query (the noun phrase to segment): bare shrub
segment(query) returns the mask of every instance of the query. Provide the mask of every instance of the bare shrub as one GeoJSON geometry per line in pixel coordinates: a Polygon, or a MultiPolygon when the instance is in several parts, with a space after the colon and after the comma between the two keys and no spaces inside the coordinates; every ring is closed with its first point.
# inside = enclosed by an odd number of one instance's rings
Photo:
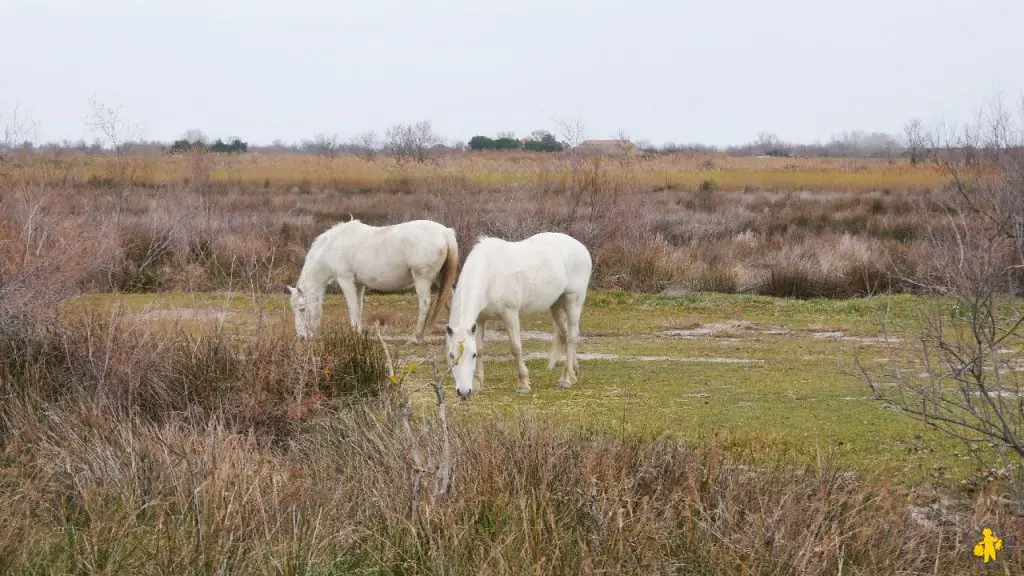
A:
{"type": "Polygon", "coordinates": [[[118,268],[111,270],[111,287],[124,292],[142,292],[157,291],[167,288],[168,267],[174,254],[174,234],[172,228],[151,224],[136,223],[132,227],[120,229],[120,256],[118,268]]]}
{"type": "Polygon", "coordinates": [[[358,157],[364,160],[368,161],[373,159],[382,147],[381,140],[375,131],[368,131],[354,137],[350,140],[349,147],[352,152],[358,157]]]}
{"type": "Polygon", "coordinates": [[[911,165],[917,165],[923,158],[927,143],[928,136],[925,133],[922,123],[920,119],[915,118],[906,123],[903,130],[903,144],[910,157],[911,165]]]}
{"type": "Polygon", "coordinates": [[[276,437],[291,430],[286,411],[307,397],[358,400],[382,397],[389,389],[384,351],[372,335],[355,333],[345,324],[329,323],[310,349],[294,346],[294,338],[287,325],[261,330],[244,347],[222,322],[210,322],[186,329],[174,323],[160,325],[114,308],[107,313],[76,314],[59,323],[50,322],[37,329],[27,322],[19,324],[16,330],[5,331],[0,346],[5,351],[2,380],[4,393],[19,397],[37,397],[53,403],[82,394],[93,409],[110,414],[131,414],[159,424],[179,413],[204,420],[215,418],[222,424],[243,433],[254,432],[276,437]]]}
{"type": "MultiPolygon", "coordinates": [[[[180,175],[174,182],[160,185],[117,183],[90,182],[86,168],[107,175],[102,155],[87,164],[73,159],[58,167],[20,157],[18,171],[0,182],[9,229],[2,233],[23,250],[30,243],[38,255],[32,261],[48,270],[91,268],[89,289],[244,290],[252,294],[277,291],[296,276],[311,240],[324,229],[352,215],[371,224],[388,224],[416,218],[432,218],[453,227],[469,247],[481,233],[519,239],[544,229],[569,233],[586,244],[595,258],[594,287],[645,286],[643,290],[686,289],[843,297],[885,291],[922,291],[929,263],[934,261],[926,228],[947,217],[936,193],[736,189],[727,184],[728,171],[715,164],[716,189],[698,190],[703,174],[695,174],[692,188],[651,188],[642,160],[623,166],[606,158],[572,152],[509,158],[520,176],[510,182],[474,157],[439,156],[431,163],[396,163],[383,157],[366,162],[343,155],[328,163],[315,159],[301,175],[303,186],[263,187],[269,176],[247,183],[232,176],[255,163],[261,170],[280,169],[301,161],[300,155],[265,160],[221,157],[196,150],[169,158],[164,169],[180,175]],[[319,170],[381,171],[390,177],[351,189],[331,186],[337,175],[320,176],[319,170]],[[870,247],[867,259],[837,245],[844,234],[870,247]],[[58,241],[73,254],[56,264],[58,241]],[[736,238],[747,233],[757,238],[758,248],[736,238]],[[769,284],[770,269],[780,281],[769,284]],[[805,285],[794,289],[787,277],[805,285]]],[[[690,162],[697,171],[702,159],[682,157],[675,162],[690,162]]],[[[109,163],[117,171],[116,154],[109,163]]]]}
{"type": "Polygon", "coordinates": [[[397,124],[390,127],[387,131],[384,138],[387,152],[399,160],[412,159],[418,162],[424,162],[430,149],[441,142],[440,138],[435,134],[429,121],[422,121],[412,125],[397,124]]]}
{"type": "Polygon", "coordinates": [[[905,278],[927,292],[944,298],[922,308],[920,322],[910,326],[888,326],[889,330],[910,331],[918,342],[918,355],[909,362],[911,368],[901,365],[882,372],[861,367],[862,374],[879,400],[966,443],[971,452],[981,456],[980,446],[995,445],[999,458],[1013,469],[1018,502],[1022,506],[1024,439],[1024,388],[1020,376],[1023,311],[1019,303],[1024,253],[1024,111],[1019,124],[997,103],[977,124],[947,138],[938,148],[938,161],[947,171],[952,181],[938,201],[946,214],[925,229],[932,258],[916,278],[905,278]]]}
{"type": "Polygon", "coordinates": [[[302,149],[322,156],[329,159],[333,159],[341,151],[341,143],[337,134],[325,134],[321,133],[316,135],[312,140],[302,142],[302,149]]]}
{"type": "Polygon", "coordinates": [[[672,247],[660,236],[633,238],[626,242],[608,247],[597,254],[603,268],[599,280],[606,286],[629,291],[646,292],[660,292],[670,287],[677,276],[678,268],[672,256],[672,247]]]}
{"type": "MultiPolygon", "coordinates": [[[[805,469],[737,462],[716,445],[696,448],[665,437],[653,439],[574,429],[556,424],[553,419],[463,422],[452,425],[448,447],[459,464],[446,498],[416,500],[413,488],[421,471],[411,464],[437,460],[444,449],[438,419],[374,404],[306,411],[288,443],[275,444],[235,431],[216,415],[206,420],[172,413],[161,424],[127,414],[97,413],[83,395],[55,405],[3,406],[5,421],[17,421],[0,454],[6,475],[0,503],[8,513],[0,516],[0,563],[7,571],[180,572],[211,566],[238,573],[271,573],[286,565],[302,571],[380,571],[518,574],[534,571],[540,561],[552,573],[609,572],[640,575],[668,570],[692,573],[962,573],[973,565],[961,547],[941,545],[970,538],[969,525],[1000,516],[1000,536],[1012,542],[1024,535],[1024,525],[995,499],[980,497],[974,506],[950,511],[944,521],[918,522],[904,496],[820,462],[805,469]]],[[[1020,551],[1010,548],[1004,562],[1020,561],[1020,551]]]]}

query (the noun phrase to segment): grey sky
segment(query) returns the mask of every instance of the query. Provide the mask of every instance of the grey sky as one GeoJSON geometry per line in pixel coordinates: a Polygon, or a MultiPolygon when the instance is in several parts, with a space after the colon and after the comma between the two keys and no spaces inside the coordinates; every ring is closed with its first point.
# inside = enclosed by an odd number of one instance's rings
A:
{"type": "Polygon", "coordinates": [[[502,131],[558,130],[552,118],[581,118],[589,137],[613,137],[620,128],[636,140],[742,144],[764,129],[792,141],[811,142],[850,129],[897,132],[909,117],[963,121],[999,91],[1012,100],[1023,93],[1024,3],[1019,0],[868,0],[838,2],[823,0],[722,0],[684,1],[526,0],[340,1],[318,0],[0,0],[0,114],[17,108],[37,123],[39,140],[94,138],[85,125],[91,95],[105,104],[120,107],[122,118],[141,125],[139,136],[169,141],[196,127],[214,138],[236,136],[260,145],[279,138],[291,143],[324,131],[346,136],[398,122],[432,121],[437,132],[452,141],[502,131]]]}

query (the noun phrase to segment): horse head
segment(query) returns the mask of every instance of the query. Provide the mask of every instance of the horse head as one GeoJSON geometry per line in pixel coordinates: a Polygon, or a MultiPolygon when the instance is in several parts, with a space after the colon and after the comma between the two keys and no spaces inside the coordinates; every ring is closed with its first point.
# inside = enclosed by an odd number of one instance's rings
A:
{"type": "Polygon", "coordinates": [[[451,369],[455,383],[457,396],[464,399],[472,393],[474,373],[474,369],[478,352],[476,334],[478,327],[475,322],[468,328],[453,328],[446,325],[445,340],[448,363],[451,369]]]}
{"type": "Polygon", "coordinates": [[[291,294],[290,303],[293,311],[296,333],[300,339],[307,340],[312,338],[321,321],[322,299],[311,297],[304,292],[301,287],[295,287],[287,286],[291,294]]]}

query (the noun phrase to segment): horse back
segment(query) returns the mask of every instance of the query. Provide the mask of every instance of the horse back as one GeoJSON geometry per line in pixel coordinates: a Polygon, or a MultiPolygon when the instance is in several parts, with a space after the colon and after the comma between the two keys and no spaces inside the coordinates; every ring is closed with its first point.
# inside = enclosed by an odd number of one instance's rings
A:
{"type": "Polygon", "coordinates": [[[485,275],[490,311],[497,312],[506,307],[516,308],[527,314],[546,310],[565,293],[585,293],[588,288],[592,265],[589,251],[578,241],[564,234],[552,233],[541,233],[520,242],[499,241],[480,246],[469,257],[478,261],[472,264],[468,258],[462,274],[469,269],[474,273],[485,275]]]}

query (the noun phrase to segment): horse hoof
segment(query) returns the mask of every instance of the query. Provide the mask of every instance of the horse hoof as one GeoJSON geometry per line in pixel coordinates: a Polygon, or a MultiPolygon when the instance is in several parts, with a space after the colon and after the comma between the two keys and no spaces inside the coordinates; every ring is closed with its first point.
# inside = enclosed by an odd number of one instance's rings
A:
{"type": "Polygon", "coordinates": [[[561,389],[568,389],[572,387],[572,383],[564,379],[561,379],[556,382],[556,386],[561,389]]]}
{"type": "Polygon", "coordinates": [[[531,393],[532,389],[530,387],[518,386],[516,389],[516,393],[521,394],[527,394],[531,393]]]}

